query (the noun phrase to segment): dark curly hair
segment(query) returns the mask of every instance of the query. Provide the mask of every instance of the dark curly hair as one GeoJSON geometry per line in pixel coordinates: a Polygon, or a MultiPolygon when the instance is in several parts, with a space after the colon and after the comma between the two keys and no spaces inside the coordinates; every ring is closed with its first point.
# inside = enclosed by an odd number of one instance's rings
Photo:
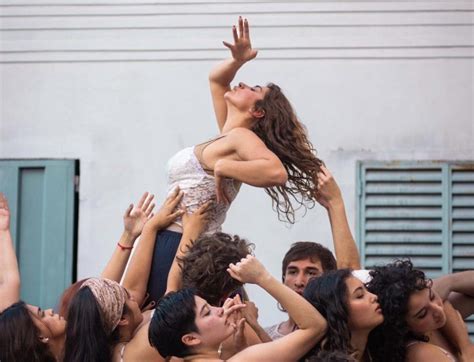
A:
{"type": "Polygon", "coordinates": [[[23,300],[13,304],[0,313],[0,361],[23,362],[23,361],[40,362],[54,362],[56,359],[48,348],[47,344],[40,341],[40,331],[33,322],[32,317],[23,300]]]}
{"type": "Polygon", "coordinates": [[[243,284],[232,278],[227,271],[227,269],[230,263],[235,263],[253,252],[253,245],[236,235],[232,236],[228,234],[219,232],[214,234],[202,236],[194,242],[182,258],[177,258],[182,271],[182,276],[183,288],[195,288],[198,295],[212,305],[216,306],[220,305],[221,300],[237,289],[243,284]]]}
{"type": "Polygon", "coordinates": [[[375,267],[370,273],[371,279],[367,285],[367,289],[372,293],[377,295],[384,317],[384,323],[374,329],[369,337],[369,349],[375,361],[393,362],[404,361],[406,356],[406,346],[409,340],[421,338],[413,335],[410,331],[405,318],[408,310],[408,303],[410,295],[414,292],[430,287],[431,282],[421,270],[414,269],[412,261],[406,260],[397,260],[390,264],[375,267]]]}
{"type": "Polygon", "coordinates": [[[306,129],[298,119],[292,105],[277,85],[270,83],[266,85],[269,89],[264,98],[255,103],[255,110],[264,110],[264,116],[255,122],[252,129],[262,140],[268,148],[277,155],[283,164],[288,174],[288,180],[285,185],[266,188],[267,194],[271,197],[273,206],[281,220],[281,214],[285,214],[286,220],[291,223],[295,223],[295,209],[291,201],[296,201],[297,207],[310,208],[315,206],[316,178],[323,162],[315,155],[316,151],[308,138],[306,129]]]}
{"type": "Polygon", "coordinates": [[[328,328],[325,338],[313,348],[313,350],[305,357],[309,359],[312,355],[313,360],[319,360],[320,355],[326,355],[330,352],[338,351],[345,355],[350,356],[354,351],[351,345],[351,333],[348,324],[348,290],[346,280],[352,276],[350,269],[339,269],[341,270],[330,271],[319,277],[311,279],[304,290],[304,296],[321,314],[327,320],[328,328]]]}

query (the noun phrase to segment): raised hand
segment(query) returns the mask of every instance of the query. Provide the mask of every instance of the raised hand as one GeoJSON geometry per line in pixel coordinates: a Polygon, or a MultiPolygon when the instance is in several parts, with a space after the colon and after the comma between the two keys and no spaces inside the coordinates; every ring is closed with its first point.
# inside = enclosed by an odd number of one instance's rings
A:
{"type": "Polygon", "coordinates": [[[232,277],[240,282],[245,283],[260,284],[263,280],[269,276],[268,272],[265,268],[255,257],[251,255],[246,255],[248,257],[242,258],[240,262],[230,264],[227,270],[232,277]]]}
{"type": "Polygon", "coordinates": [[[258,52],[258,51],[252,48],[250,39],[249,30],[249,25],[247,19],[242,19],[242,17],[239,17],[238,24],[238,32],[235,24],[232,29],[233,34],[234,44],[223,41],[223,43],[226,47],[230,49],[233,58],[237,61],[242,62],[246,62],[256,57],[258,52]]]}
{"type": "Polygon", "coordinates": [[[130,204],[125,213],[123,217],[124,226],[124,230],[129,233],[132,238],[137,238],[141,233],[145,224],[152,215],[152,211],[155,205],[152,201],[154,200],[154,195],[145,192],[140,199],[135,208],[133,204],[130,204]]]}
{"type": "Polygon", "coordinates": [[[180,209],[176,209],[181,200],[184,194],[177,186],[176,188],[167,198],[156,214],[150,219],[150,225],[158,230],[159,229],[163,229],[170,225],[177,217],[183,215],[184,211],[180,209]]]}
{"type": "Polygon", "coordinates": [[[10,212],[8,204],[8,201],[3,193],[0,193],[0,231],[5,231],[9,230],[10,218],[10,212]]]}
{"type": "Polygon", "coordinates": [[[317,174],[317,188],[316,199],[324,208],[328,209],[331,203],[337,200],[341,200],[342,196],[339,187],[330,171],[323,165],[322,165],[319,172],[317,174]]]}

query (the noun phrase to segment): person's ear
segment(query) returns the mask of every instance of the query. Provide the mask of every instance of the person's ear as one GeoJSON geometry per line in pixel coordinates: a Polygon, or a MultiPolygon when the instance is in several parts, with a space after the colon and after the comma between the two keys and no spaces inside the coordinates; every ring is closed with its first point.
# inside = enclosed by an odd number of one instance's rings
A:
{"type": "Polygon", "coordinates": [[[260,119],[264,117],[265,115],[265,110],[261,108],[257,109],[252,109],[251,111],[252,117],[256,119],[260,119]]]}
{"type": "Polygon", "coordinates": [[[200,344],[201,342],[200,338],[195,334],[194,333],[191,333],[183,335],[181,339],[183,343],[184,344],[188,346],[196,346],[200,344]]]}
{"type": "Polygon", "coordinates": [[[129,324],[129,320],[128,316],[124,315],[123,315],[118,324],[118,326],[125,326],[129,324]]]}

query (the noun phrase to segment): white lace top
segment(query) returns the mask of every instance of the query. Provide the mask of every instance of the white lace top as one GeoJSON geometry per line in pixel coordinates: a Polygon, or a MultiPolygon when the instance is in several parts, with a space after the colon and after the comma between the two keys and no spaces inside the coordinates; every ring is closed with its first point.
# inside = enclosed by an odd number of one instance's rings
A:
{"type": "MultiPolygon", "coordinates": [[[[168,193],[169,195],[178,185],[184,194],[181,204],[186,207],[187,212],[193,212],[207,201],[212,200],[216,203],[210,212],[210,220],[204,234],[210,234],[221,230],[221,225],[225,222],[226,213],[230,206],[229,204],[219,203],[216,202],[216,188],[214,176],[207,174],[202,167],[194,152],[194,147],[189,147],[180,151],[171,158],[168,162],[168,193]]],[[[224,179],[224,190],[230,201],[234,200],[238,192],[238,187],[235,186],[236,181],[229,179],[224,179]]],[[[175,223],[182,226],[182,219],[178,218],[175,223]]]]}

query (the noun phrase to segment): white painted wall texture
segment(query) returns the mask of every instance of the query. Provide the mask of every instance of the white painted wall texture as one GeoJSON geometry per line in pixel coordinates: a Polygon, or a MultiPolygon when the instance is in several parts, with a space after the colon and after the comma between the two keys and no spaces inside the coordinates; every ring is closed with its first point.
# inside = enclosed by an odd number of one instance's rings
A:
{"type": "MultiPolygon", "coordinates": [[[[122,211],[145,190],[156,193],[162,201],[166,184],[165,165],[168,158],[183,147],[204,141],[217,134],[207,83],[207,74],[214,63],[229,54],[220,42],[231,39],[230,27],[240,14],[249,18],[254,46],[260,50],[259,57],[239,72],[238,79],[255,85],[271,81],[281,85],[293,103],[319,153],[336,176],[345,197],[350,224],[354,228],[356,184],[355,165],[357,160],[474,160],[473,81],[473,1],[192,1],[170,2],[160,1],[2,0],[0,4],[1,34],[0,50],[1,98],[0,158],[79,158],[81,172],[79,218],[78,278],[99,274],[120,235],[122,211]]],[[[276,277],[280,277],[281,260],[292,241],[313,239],[332,248],[329,224],[325,211],[320,207],[310,210],[292,226],[279,222],[264,191],[244,186],[227,219],[223,231],[241,234],[256,244],[256,254],[276,277]]],[[[250,292],[260,307],[262,324],[267,325],[284,318],[271,299],[252,287],[250,292]]]]}

